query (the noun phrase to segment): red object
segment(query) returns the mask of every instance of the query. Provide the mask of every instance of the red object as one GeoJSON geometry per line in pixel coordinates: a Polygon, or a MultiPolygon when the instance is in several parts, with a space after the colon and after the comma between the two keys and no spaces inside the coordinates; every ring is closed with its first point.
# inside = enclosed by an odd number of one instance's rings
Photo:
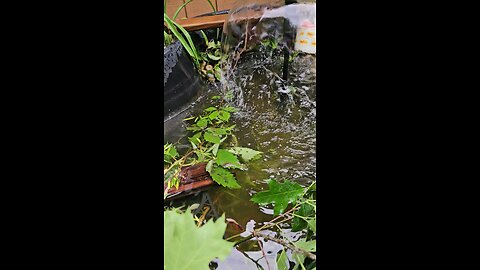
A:
{"type": "MultiPolygon", "coordinates": [[[[211,178],[209,174],[206,170],[206,163],[202,163],[183,168],[182,169],[179,175],[180,179],[180,184],[178,188],[172,187],[166,192],[169,194],[182,193],[195,190],[214,184],[214,182],[211,178]]],[[[167,183],[164,183],[164,193],[167,188],[167,183]]]]}

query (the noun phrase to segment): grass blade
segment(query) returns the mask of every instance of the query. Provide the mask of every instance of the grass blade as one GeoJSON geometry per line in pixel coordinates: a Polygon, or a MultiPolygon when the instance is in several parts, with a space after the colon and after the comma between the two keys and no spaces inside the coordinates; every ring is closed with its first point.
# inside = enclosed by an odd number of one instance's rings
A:
{"type": "Polygon", "coordinates": [[[175,21],[178,15],[178,14],[181,10],[182,9],[189,3],[194,0],[189,0],[183,4],[178,8],[173,17],[173,21],[175,21]]]}

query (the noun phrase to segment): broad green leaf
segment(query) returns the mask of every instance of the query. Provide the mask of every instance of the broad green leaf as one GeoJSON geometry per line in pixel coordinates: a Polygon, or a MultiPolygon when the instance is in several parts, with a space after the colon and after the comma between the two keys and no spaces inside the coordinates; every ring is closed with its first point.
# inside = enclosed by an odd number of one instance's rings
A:
{"type": "Polygon", "coordinates": [[[218,117],[219,113],[219,112],[215,110],[215,111],[212,112],[208,117],[212,120],[213,120],[218,117]]]}
{"type": "Polygon", "coordinates": [[[209,107],[203,111],[208,112],[215,111],[218,109],[214,107],[209,107]]]}
{"type": "Polygon", "coordinates": [[[287,256],[285,250],[282,250],[281,254],[280,255],[277,260],[277,270],[289,270],[289,265],[287,256]]]}
{"type": "MultiPolygon", "coordinates": [[[[305,203],[303,203],[298,210],[294,212],[295,214],[303,217],[307,217],[314,214],[314,209],[312,205],[305,203]]],[[[306,228],[308,224],[307,223],[303,218],[296,216],[294,216],[292,226],[292,232],[297,232],[302,230],[306,228]]]]}
{"type": "Polygon", "coordinates": [[[230,106],[225,106],[227,107],[223,108],[224,111],[231,112],[232,113],[236,111],[236,109],[235,108],[230,106]]]}
{"type": "Polygon", "coordinates": [[[211,219],[204,225],[200,227],[196,226],[192,215],[189,210],[181,214],[171,210],[164,211],[164,270],[189,270],[193,269],[204,270],[209,270],[209,263],[217,257],[223,261],[231,252],[233,245],[234,244],[223,239],[226,228],[225,217],[221,216],[215,223],[211,219]],[[184,251],[188,251],[187,256],[184,251]]]}
{"type": "Polygon", "coordinates": [[[209,121],[205,118],[200,119],[197,123],[197,126],[201,128],[203,128],[207,126],[208,122],[209,121]]]}
{"type": "Polygon", "coordinates": [[[244,165],[243,167],[236,156],[228,151],[223,149],[219,149],[217,153],[216,164],[217,164],[225,168],[231,168],[244,169],[244,165]]]}
{"type": "Polygon", "coordinates": [[[211,131],[211,132],[216,134],[219,135],[224,135],[228,134],[228,132],[229,130],[225,128],[208,128],[207,130],[211,131]]]}
{"type": "Polygon", "coordinates": [[[226,111],[222,110],[219,115],[218,118],[225,122],[229,122],[228,121],[230,118],[230,113],[226,111]]]}
{"type": "Polygon", "coordinates": [[[241,147],[235,147],[231,149],[230,148],[230,152],[240,157],[244,162],[248,162],[252,160],[257,159],[260,157],[262,152],[257,151],[249,148],[241,147]]]}
{"type": "Polygon", "coordinates": [[[199,132],[197,133],[191,137],[189,137],[189,141],[194,143],[196,144],[200,143],[200,139],[202,134],[202,132],[199,132]]]}
{"type": "Polygon", "coordinates": [[[219,144],[221,139],[220,137],[215,134],[214,134],[210,132],[205,132],[204,137],[204,138],[206,141],[211,142],[215,144],[219,144]]]}
{"type": "Polygon", "coordinates": [[[307,220],[308,225],[313,232],[316,233],[316,219],[312,218],[308,219],[307,220]]]}
{"type": "Polygon", "coordinates": [[[232,189],[241,188],[241,187],[237,182],[233,174],[227,170],[221,167],[215,166],[214,166],[211,173],[210,174],[213,180],[219,184],[225,187],[232,188],[232,189]]]}
{"type": "Polygon", "coordinates": [[[250,200],[254,202],[260,204],[274,204],[274,216],[281,214],[287,207],[290,202],[295,202],[303,193],[303,188],[299,184],[286,181],[283,183],[278,183],[273,179],[269,181],[269,190],[257,193],[250,200]]]}
{"type": "Polygon", "coordinates": [[[316,250],[316,240],[306,241],[305,238],[294,243],[295,246],[302,249],[306,251],[313,252],[317,251],[316,250]]]}

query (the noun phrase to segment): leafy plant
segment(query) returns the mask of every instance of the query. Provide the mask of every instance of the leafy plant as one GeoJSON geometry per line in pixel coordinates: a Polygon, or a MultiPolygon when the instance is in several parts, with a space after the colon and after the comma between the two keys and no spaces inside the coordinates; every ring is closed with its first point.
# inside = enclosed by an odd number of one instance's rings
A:
{"type": "Polygon", "coordinates": [[[215,182],[225,187],[232,188],[240,188],[234,174],[234,170],[247,170],[246,162],[253,160],[261,156],[261,152],[248,148],[236,146],[236,138],[233,133],[235,126],[230,124],[231,114],[235,112],[235,108],[227,105],[216,105],[204,109],[203,114],[184,119],[191,124],[187,128],[193,135],[187,139],[191,145],[191,147],[184,156],[180,156],[173,145],[169,144],[164,145],[164,179],[168,184],[169,188],[173,186],[178,187],[180,179],[179,180],[178,175],[182,168],[188,166],[200,163],[206,163],[206,170],[215,182]]]}
{"type": "Polygon", "coordinates": [[[202,76],[212,83],[216,81],[221,81],[221,70],[220,66],[221,54],[221,45],[220,41],[215,42],[213,39],[209,41],[205,33],[202,30],[201,33],[204,39],[206,48],[205,52],[200,53],[202,58],[202,62],[200,66],[200,71],[202,76]]]}
{"type": "Polygon", "coordinates": [[[274,216],[282,214],[287,207],[290,202],[295,203],[298,198],[303,194],[304,190],[299,184],[286,181],[281,184],[274,180],[270,180],[268,184],[269,184],[269,190],[267,191],[260,192],[254,195],[251,200],[252,201],[259,204],[274,204],[274,216]]]}
{"type": "MultiPolygon", "coordinates": [[[[255,229],[252,235],[243,240],[237,242],[237,244],[243,242],[252,237],[259,236],[278,243],[284,246],[284,250],[279,254],[277,261],[277,269],[289,270],[288,258],[286,254],[286,249],[292,250],[292,260],[296,263],[294,269],[311,270],[316,269],[316,256],[311,252],[316,252],[316,201],[315,196],[316,182],[313,182],[309,187],[304,188],[297,184],[289,181],[284,181],[284,183],[279,183],[272,178],[269,182],[269,190],[257,193],[253,196],[251,200],[259,204],[267,204],[272,203],[274,206],[274,214],[275,218],[259,229],[255,229]],[[280,234],[274,237],[260,233],[267,228],[276,227],[280,228],[278,224],[284,224],[289,223],[293,231],[299,231],[306,230],[306,237],[293,243],[285,239],[282,239],[280,234]],[[291,202],[293,206],[290,210],[283,212],[287,207],[291,202]]],[[[228,241],[240,235],[228,237],[228,241]]]]}
{"type": "Polygon", "coordinates": [[[183,213],[173,210],[164,211],[164,270],[188,270],[192,269],[209,270],[209,262],[218,257],[221,260],[225,259],[231,252],[233,245],[234,244],[223,239],[227,224],[223,215],[216,222],[210,220],[200,227],[196,226],[194,219],[189,210],[183,213]]]}
{"type": "MultiPolygon", "coordinates": [[[[214,40],[207,41],[208,39],[203,31],[200,31],[205,41],[206,50],[201,52],[200,49],[194,44],[190,35],[183,27],[175,22],[176,19],[180,11],[186,7],[192,0],[188,0],[177,9],[172,19],[166,14],[166,8],[164,14],[164,23],[166,26],[171,35],[164,30],[164,46],[167,46],[172,43],[172,35],[181,42],[182,45],[193,60],[196,68],[202,76],[202,77],[212,83],[217,80],[220,81],[221,77],[221,71],[219,63],[221,58],[220,41],[215,42],[214,40]]],[[[216,9],[210,0],[207,1],[215,13],[216,9]]],[[[166,1],[164,1],[164,7],[166,7],[166,1]]],[[[218,37],[218,30],[217,32],[217,39],[218,37]]]]}

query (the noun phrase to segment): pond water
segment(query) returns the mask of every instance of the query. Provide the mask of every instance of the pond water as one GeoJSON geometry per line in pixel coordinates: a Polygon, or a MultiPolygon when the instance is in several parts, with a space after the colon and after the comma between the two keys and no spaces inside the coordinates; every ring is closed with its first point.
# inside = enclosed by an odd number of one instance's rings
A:
{"type": "MultiPolygon", "coordinates": [[[[235,175],[242,189],[229,189],[219,186],[213,186],[190,196],[166,203],[176,207],[200,204],[199,211],[208,206],[208,217],[217,217],[223,214],[228,218],[235,220],[242,228],[228,224],[226,237],[239,234],[248,228],[256,228],[273,219],[273,210],[271,206],[261,207],[249,200],[254,194],[268,188],[268,179],[291,180],[307,188],[316,178],[316,55],[299,53],[289,64],[287,81],[283,80],[284,60],[284,52],[280,43],[277,49],[261,45],[256,50],[244,51],[232,69],[232,62],[226,63],[224,77],[229,79],[222,85],[205,86],[191,108],[183,112],[170,122],[182,123],[180,119],[199,114],[212,103],[211,97],[217,95],[223,96],[228,92],[232,93],[231,105],[238,110],[232,116],[231,123],[236,124],[235,133],[239,146],[247,147],[263,152],[262,158],[248,163],[248,171],[236,171],[235,175]]],[[[281,245],[271,241],[261,240],[266,256],[265,260],[257,240],[249,240],[235,247],[229,257],[223,261],[215,261],[212,265],[212,269],[224,270],[229,269],[276,269],[276,260],[279,252],[283,249],[281,245]]],[[[186,140],[184,126],[177,125],[174,135],[169,136],[180,143],[179,151],[189,146],[186,140]]],[[[303,236],[303,232],[290,232],[290,228],[284,227],[281,234],[295,241],[303,236]]],[[[267,234],[275,235],[278,231],[266,231],[267,234]]],[[[234,54],[230,47],[226,53],[234,54]]]]}

